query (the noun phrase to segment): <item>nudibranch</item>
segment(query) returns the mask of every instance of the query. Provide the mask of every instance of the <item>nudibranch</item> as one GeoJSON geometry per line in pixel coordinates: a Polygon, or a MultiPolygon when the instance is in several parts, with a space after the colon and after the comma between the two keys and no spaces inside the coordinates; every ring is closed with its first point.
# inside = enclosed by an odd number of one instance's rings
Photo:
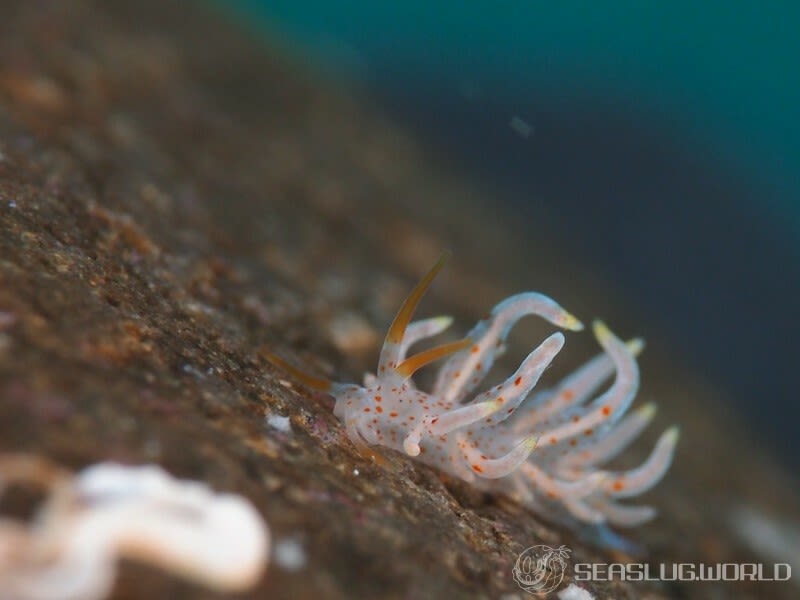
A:
{"type": "Polygon", "coordinates": [[[386,334],[375,375],[366,375],[364,385],[338,383],[306,375],[274,354],[270,360],[312,388],[330,393],[335,399],[334,414],[343,421],[349,438],[356,444],[388,446],[489,491],[503,493],[524,503],[546,517],[563,517],[565,521],[633,527],[654,518],[654,507],[623,504],[620,500],[642,494],[660,481],[670,466],[679,435],[677,426],[662,433],[649,457],[637,468],[623,471],[604,469],[603,465],[620,454],[643,430],[655,415],[655,406],[649,403],[627,414],[640,385],[636,357],[644,345],[639,338],[624,343],[600,321],[593,322],[593,333],[604,352],[590,360],[549,390],[533,392],[538,380],[564,345],[564,334],[556,331],[541,343],[503,383],[479,393],[473,393],[503,351],[509,332],[522,317],[533,314],[568,332],[584,329],[580,321],[544,294],[529,292],[514,295],[501,302],[462,339],[406,357],[407,351],[415,343],[443,332],[453,321],[448,316],[410,322],[417,305],[448,257],[445,253],[405,300],[386,334]],[[423,366],[448,355],[429,393],[418,389],[410,377],[423,366]],[[614,382],[600,395],[600,387],[614,374],[614,382]]]}

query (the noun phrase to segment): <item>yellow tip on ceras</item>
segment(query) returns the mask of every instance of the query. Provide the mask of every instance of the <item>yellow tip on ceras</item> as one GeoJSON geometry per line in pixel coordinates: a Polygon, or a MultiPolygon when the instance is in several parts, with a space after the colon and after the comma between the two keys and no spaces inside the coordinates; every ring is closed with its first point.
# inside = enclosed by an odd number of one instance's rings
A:
{"type": "Polygon", "coordinates": [[[442,315],[444,316],[439,316],[433,318],[436,323],[438,330],[443,331],[447,329],[453,324],[454,318],[451,316],[442,315]]]}
{"type": "Polygon", "coordinates": [[[615,337],[614,335],[604,322],[600,320],[595,320],[592,325],[594,334],[597,339],[601,344],[606,341],[615,337]]]}
{"type": "Polygon", "coordinates": [[[634,357],[638,357],[644,349],[646,344],[643,338],[634,338],[626,342],[626,346],[628,350],[634,357]]]}
{"type": "Polygon", "coordinates": [[[666,430],[666,432],[662,435],[665,442],[672,446],[675,446],[679,440],[680,436],[680,426],[675,425],[666,430]]]}
{"type": "MultiPolygon", "coordinates": [[[[608,340],[616,337],[603,321],[599,320],[595,320],[592,325],[594,334],[597,339],[601,344],[608,340]]],[[[633,338],[625,342],[626,349],[628,350],[633,357],[637,357],[644,349],[646,344],[643,338],[637,338],[633,338]]]]}
{"type": "Polygon", "coordinates": [[[582,331],[584,327],[583,323],[576,317],[570,313],[564,311],[564,313],[558,320],[558,325],[563,328],[572,331],[582,331]]]}
{"type": "Polygon", "coordinates": [[[503,396],[498,396],[490,400],[480,403],[482,417],[488,417],[494,414],[500,410],[505,404],[505,400],[503,396]]]}
{"type": "Polygon", "coordinates": [[[654,417],[657,411],[657,407],[654,402],[650,402],[636,409],[636,413],[642,418],[649,421],[654,417]]]}
{"type": "Polygon", "coordinates": [[[531,435],[523,440],[523,444],[528,452],[531,452],[537,448],[540,436],[536,435],[531,435]]]}

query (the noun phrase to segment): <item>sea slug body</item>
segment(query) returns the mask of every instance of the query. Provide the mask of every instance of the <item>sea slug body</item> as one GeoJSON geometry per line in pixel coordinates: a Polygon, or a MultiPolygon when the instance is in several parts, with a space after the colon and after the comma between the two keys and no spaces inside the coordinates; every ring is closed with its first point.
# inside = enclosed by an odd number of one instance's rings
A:
{"type": "Polygon", "coordinates": [[[677,426],[663,432],[650,456],[639,467],[625,471],[606,470],[601,466],[620,454],[652,420],[656,409],[651,403],[628,413],[640,384],[636,356],[644,346],[642,340],[621,341],[599,320],[593,324],[594,334],[603,351],[549,390],[533,392],[538,380],[564,345],[564,335],[558,331],[543,341],[503,383],[475,395],[475,391],[503,350],[509,331],[523,317],[534,314],[569,332],[583,330],[581,322],[547,296],[529,291],[503,300],[461,340],[406,357],[412,344],[443,332],[451,323],[449,316],[410,322],[418,303],[447,258],[445,254],[404,301],[386,336],[375,375],[366,375],[364,386],[338,383],[307,376],[273,354],[269,359],[310,386],[330,393],[336,401],[334,411],[354,443],[389,446],[489,491],[500,492],[520,500],[544,516],[572,522],[632,527],[654,518],[655,508],[625,504],[619,500],[641,495],[660,481],[670,466],[679,435],[677,426]],[[411,377],[419,368],[448,355],[430,393],[417,389],[411,377]],[[615,380],[603,394],[596,393],[613,374],[615,380]]]}

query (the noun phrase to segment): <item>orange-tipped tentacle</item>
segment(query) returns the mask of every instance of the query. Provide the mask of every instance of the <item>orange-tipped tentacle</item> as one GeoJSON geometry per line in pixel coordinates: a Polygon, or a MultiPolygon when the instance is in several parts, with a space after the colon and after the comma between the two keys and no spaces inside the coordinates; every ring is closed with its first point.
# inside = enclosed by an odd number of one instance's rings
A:
{"type": "Polygon", "coordinates": [[[333,385],[331,381],[324,378],[314,377],[306,374],[301,371],[277,355],[270,352],[264,352],[263,355],[273,365],[285,371],[310,388],[325,392],[331,391],[333,385]]]}
{"type": "Polygon", "coordinates": [[[387,333],[386,340],[387,343],[398,344],[402,341],[407,327],[411,320],[419,302],[429,286],[450,256],[450,252],[445,251],[436,263],[417,285],[403,303],[387,333]]]}
{"type": "Polygon", "coordinates": [[[397,373],[404,377],[409,377],[415,372],[421,368],[432,362],[461,350],[469,346],[473,342],[468,338],[458,341],[441,345],[419,353],[401,362],[396,368],[397,373]]]}

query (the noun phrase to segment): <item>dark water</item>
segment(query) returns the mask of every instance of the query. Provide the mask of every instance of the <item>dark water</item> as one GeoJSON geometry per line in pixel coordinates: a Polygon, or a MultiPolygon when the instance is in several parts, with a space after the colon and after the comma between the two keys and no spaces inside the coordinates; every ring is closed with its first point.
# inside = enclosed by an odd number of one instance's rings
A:
{"type": "Polygon", "coordinates": [[[511,2],[500,10],[480,1],[454,12],[430,10],[424,3],[296,3],[234,0],[261,15],[265,29],[281,33],[325,67],[359,80],[388,112],[451,160],[493,185],[522,218],[549,221],[582,256],[591,257],[595,268],[639,305],[647,318],[665,325],[689,361],[708,374],[762,434],[763,441],[795,468],[800,462],[800,444],[796,435],[800,401],[793,378],[800,330],[800,44],[791,24],[800,22],[800,4],[769,11],[738,2],[700,10],[692,3],[581,3],[582,10],[511,2]],[[515,116],[520,123],[516,130],[509,124],[515,116]]]}

